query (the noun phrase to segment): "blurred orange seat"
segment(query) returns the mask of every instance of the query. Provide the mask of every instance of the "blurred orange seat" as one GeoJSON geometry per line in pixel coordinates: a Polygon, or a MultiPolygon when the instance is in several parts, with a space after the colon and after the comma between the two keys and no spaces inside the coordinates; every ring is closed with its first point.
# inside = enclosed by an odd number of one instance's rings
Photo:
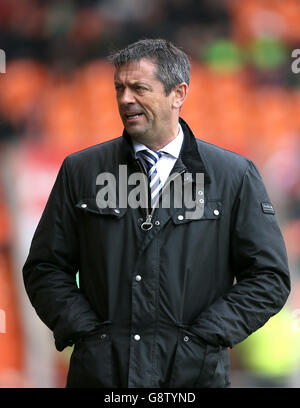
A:
{"type": "Polygon", "coordinates": [[[1,78],[0,87],[0,108],[6,117],[13,122],[18,122],[28,118],[32,115],[36,105],[43,92],[48,80],[48,72],[42,64],[33,60],[23,60],[19,59],[7,64],[7,73],[1,78]]]}

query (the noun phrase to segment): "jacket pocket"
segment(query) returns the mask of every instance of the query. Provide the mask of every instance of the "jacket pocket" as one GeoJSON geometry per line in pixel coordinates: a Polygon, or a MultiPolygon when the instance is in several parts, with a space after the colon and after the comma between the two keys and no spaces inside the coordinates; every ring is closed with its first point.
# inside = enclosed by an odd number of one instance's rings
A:
{"type": "Polygon", "coordinates": [[[220,355],[220,347],[207,344],[197,336],[185,329],[181,329],[179,334],[172,372],[170,380],[170,387],[187,388],[208,388],[212,386],[214,376],[220,355]]]}
{"type": "Polygon", "coordinates": [[[206,199],[206,200],[201,211],[197,210],[189,210],[185,208],[179,210],[175,212],[172,218],[175,224],[184,224],[193,221],[216,221],[221,219],[223,215],[224,210],[222,201],[218,199],[206,199]]]}
{"type": "Polygon", "coordinates": [[[113,216],[114,218],[118,219],[124,216],[127,210],[127,208],[120,208],[115,206],[111,206],[103,208],[102,207],[97,205],[97,203],[96,198],[84,198],[77,202],[75,206],[84,213],[90,214],[101,215],[113,216]]]}
{"type": "Polygon", "coordinates": [[[91,335],[86,336],[75,343],[74,349],[71,356],[66,388],[67,387],[77,388],[86,387],[97,387],[101,388],[106,387],[112,387],[112,345],[109,330],[102,328],[102,329],[91,335]]]}

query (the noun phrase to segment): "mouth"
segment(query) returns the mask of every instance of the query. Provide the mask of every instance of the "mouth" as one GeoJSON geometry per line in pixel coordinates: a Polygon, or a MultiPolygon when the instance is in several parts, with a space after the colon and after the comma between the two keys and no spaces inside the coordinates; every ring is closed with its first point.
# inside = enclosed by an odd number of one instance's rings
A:
{"type": "Polygon", "coordinates": [[[132,113],[125,113],[124,115],[125,119],[129,122],[133,122],[139,119],[139,118],[144,114],[140,112],[138,113],[139,112],[136,112],[132,113]]]}

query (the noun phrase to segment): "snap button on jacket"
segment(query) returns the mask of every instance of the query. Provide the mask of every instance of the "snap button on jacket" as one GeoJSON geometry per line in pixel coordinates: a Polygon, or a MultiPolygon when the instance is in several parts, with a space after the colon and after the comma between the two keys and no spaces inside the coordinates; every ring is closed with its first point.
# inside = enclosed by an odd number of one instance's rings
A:
{"type": "Polygon", "coordinates": [[[67,387],[226,387],[230,384],[229,350],[261,326],[284,305],[290,291],[290,280],[285,245],[274,213],[263,211],[262,203],[271,203],[258,170],[251,160],[195,138],[187,123],[179,119],[185,135],[182,150],[173,170],[179,173],[183,183],[190,183],[197,201],[201,200],[203,211],[201,218],[186,217],[186,208],[176,208],[171,201],[170,208],[158,208],[154,210],[151,229],[143,230],[141,226],[146,216],[145,209],[128,207],[99,208],[96,199],[100,186],[96,184],[97,176],[104,172],[115,174],[118,186],[119,165],[127,165],[128,175],[141,171],[134,157],[129,135],[125,131],[121,137],[86,149],[68,156],[63,162],[34,236],[28,257],[23,269],[24,283],[31,302],[40,318],[53,332],[57,351],[74,344],[67,380],[67,387]],[[204,174],[204,186],[198,186],[195,175],[200,173],[204,174]],[[183,176],[187,173],[192,174],[186,182],[183,176]],[[79,270],[79,288],[76,283],[76,275],[79,270]]]}

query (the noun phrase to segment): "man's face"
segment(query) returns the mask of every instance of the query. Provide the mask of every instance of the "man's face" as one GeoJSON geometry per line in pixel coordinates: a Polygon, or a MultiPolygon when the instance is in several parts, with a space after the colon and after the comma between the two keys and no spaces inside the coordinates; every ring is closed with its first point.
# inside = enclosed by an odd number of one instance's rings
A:
{"type": "Polygon", "coordinates": [[[174,108],[171,106],[174,98],[173,92],[166,96],[163,84],[155,77],[156,65],[150,60],[144,58],[139,61],[133,61],[123,65],[118,68],[115,73],[115,82],[116,94],[120,115],[126,131],[136,140],[144,144],[153,141],[154,138],[162,138],[168,131],[174,117],[174,108]]]}

